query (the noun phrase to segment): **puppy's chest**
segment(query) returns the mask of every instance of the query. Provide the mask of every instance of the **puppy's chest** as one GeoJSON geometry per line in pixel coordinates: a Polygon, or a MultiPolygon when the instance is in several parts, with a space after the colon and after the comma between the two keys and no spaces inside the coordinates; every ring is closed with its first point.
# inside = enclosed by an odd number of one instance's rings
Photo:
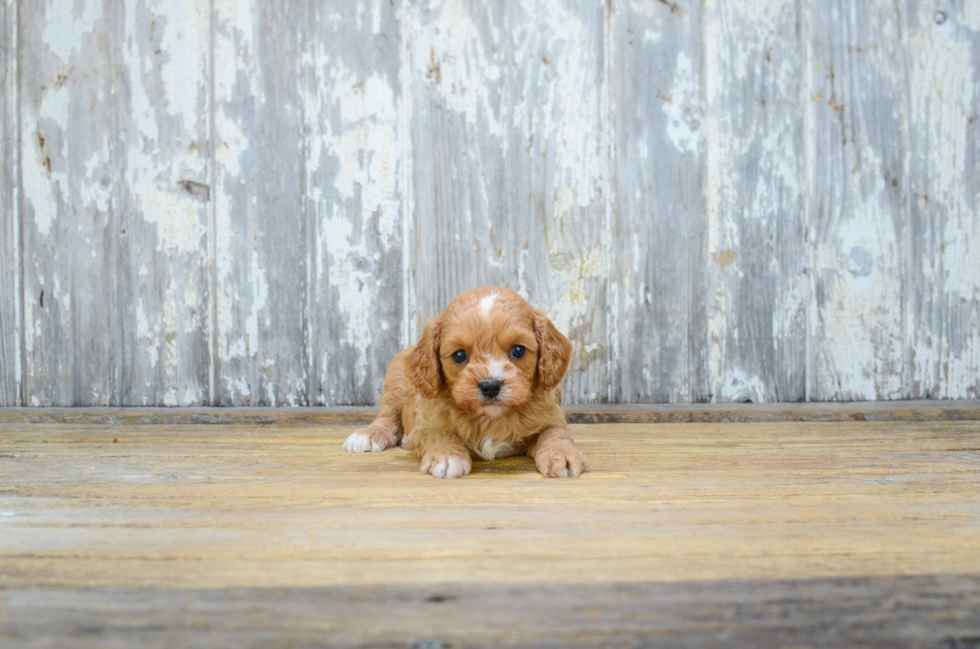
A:
{"type": "Polygon", "coordinates": [[[502,426],[473,426],[462,436],[467,447],[474,453],[485,460],[490,460],[518,455],[524,452],[526,445],[526,438],[512,429],[502,426]]]}

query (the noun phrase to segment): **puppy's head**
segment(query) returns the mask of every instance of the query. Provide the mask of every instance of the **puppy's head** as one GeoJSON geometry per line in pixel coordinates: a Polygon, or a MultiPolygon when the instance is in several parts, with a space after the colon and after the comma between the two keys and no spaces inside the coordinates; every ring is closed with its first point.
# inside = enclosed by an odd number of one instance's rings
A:
{"type": "Polygon", "coordinates": [[[428,399],[444,395],[461,408],[481,416],[498,417],[521,407],[537,391],[553,389],[560,383],[568,368],[573,346],[543,313],[534,310],[515,292],[507,288],[487,287],[470,290],[459,295],[438,318],[428,322],[419,342],[406,361],[406,374],[419,392],[428,399]]]}

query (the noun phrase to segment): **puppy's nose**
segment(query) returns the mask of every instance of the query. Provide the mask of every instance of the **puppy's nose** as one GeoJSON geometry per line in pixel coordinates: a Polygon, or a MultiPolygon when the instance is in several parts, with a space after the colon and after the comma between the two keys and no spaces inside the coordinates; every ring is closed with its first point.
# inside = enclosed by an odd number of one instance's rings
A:
{"type": "Polygon", "coordinates": [[[500,380],[492,379],[486,379],[479,382],[479,387],[482,394],[486,399],[493,399],[499,394],[502,383],[500,380]]]}

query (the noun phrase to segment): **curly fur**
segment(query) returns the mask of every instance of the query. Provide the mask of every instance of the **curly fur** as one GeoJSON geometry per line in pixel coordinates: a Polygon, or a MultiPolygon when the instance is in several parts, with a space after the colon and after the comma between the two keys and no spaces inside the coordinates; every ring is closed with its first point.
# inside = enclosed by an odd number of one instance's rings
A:
{"type": "Polygon", "coordinates": [[[572,442],[561,407],[561,381],[568,369],[573,345],[542,312],[534,310],[513,290],[497,287],[483,287],[464,292],[455,298],[440,316],[428,321],[418,343],[402,351],[393,360],[385,377],[385,390],[377,418],[371,425],[350,435],[344,447],[352,452],[385,450],[399,444],[411,448],[420,459],[421,472],[448,479],[471,472],[471,453],[487,460],[524,453],[530,455],[541,473],[549,477],[576,477],[586,469],[585,461],[572,442]],[[501,382],[500,394],[490,400],[481,393],[480,382],[491,378],[501,382]],[[510,354],[514,345],[524,346],[526,353],[521,359],[510,354]],[[459,364],[452,359],[454,352],[465,351],[466,361],[459,364]]]}

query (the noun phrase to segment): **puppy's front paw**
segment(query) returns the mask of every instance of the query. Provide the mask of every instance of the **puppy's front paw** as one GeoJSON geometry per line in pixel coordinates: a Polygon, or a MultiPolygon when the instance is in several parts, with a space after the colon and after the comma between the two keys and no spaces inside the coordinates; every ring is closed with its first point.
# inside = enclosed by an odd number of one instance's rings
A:
{"type": "Polygon", "coordinates": [[[354,453],[367,452],[380,452],[397,445],[399,436],[397,429],[387,425],[372,424],[372,425],[358,430],[350,434],[343,444],[343,448],[348,452],[354,453]]]}
{"type": "Polygon", "coordinates": [[[560,444],[540,449],[534,458],[537,470],[544,476],[556,478],[577,477],[582,473],[587,471],[587,466],[584,457],[572,444],[560,444]]]}
{"type": "Polygon", "coordinates": [[[471,470],[471,461],[468,457],[464,457],[450,453],[437,451],[428,453],[423,457],[420,468],[421,473],[428,473],[437,478],[455,478],[459,476],[469,474],[471,470]]]}

